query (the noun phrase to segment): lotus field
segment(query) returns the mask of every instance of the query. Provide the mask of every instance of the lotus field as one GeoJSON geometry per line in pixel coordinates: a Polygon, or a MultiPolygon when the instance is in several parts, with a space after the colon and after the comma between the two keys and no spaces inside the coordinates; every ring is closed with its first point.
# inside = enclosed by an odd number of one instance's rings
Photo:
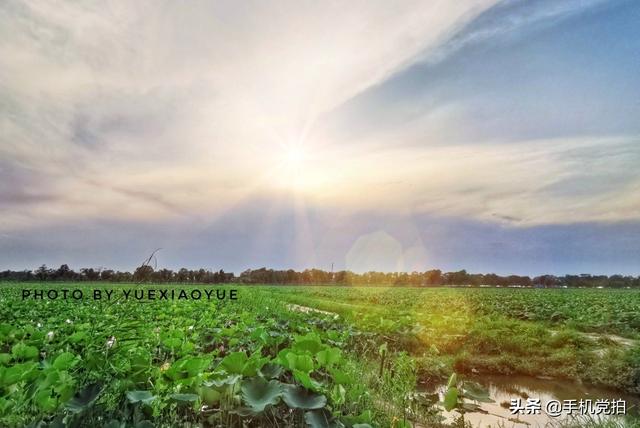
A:
{"type": "Polygon", "coordinates": [[[145,427],[185,426],[198,427],[414,427],[464,425],[464,415],[479,409],[478,404],[492,400],[480,385],[483,375],[505,374],[544,377],[604,386],[628,394],[640,394],[640,292],[629,290],[559,290],[378,288],[253,286],[160,286],[128,284],[127,288],[146,290],[145,299],[122,298],[121,285],[87,284],[4,284],[0,285],[0,427],[70,427],[74,426],[145,427]],[[237,298],[149,300],[149,290],[194,290],[210,289],[228,296],[236,289],[237,298]],[[81,299],[24,298],[24,289],[86,290],[81,299]],[[425,392],[449,381],[449,391],[444,398],[425,392]],[[115,290],[114,298],[94,300],[94,289],[115,290]],[[445,418],[444,409],[458,417],[445,418]]]}

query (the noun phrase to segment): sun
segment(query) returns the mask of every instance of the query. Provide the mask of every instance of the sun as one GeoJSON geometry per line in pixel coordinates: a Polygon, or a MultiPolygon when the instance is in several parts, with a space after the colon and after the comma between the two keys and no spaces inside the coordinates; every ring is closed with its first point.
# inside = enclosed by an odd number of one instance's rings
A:
{"type": "Polygon", "coordinates": [[[288,168],[298,169],[305,162],[307,158],[307,154],[305,150],[300,146],[296,146],[285,147],[282,156],[282,161],[285,167],[288,168]]]}
{"type": "Polygon", "coordinates": [[[282,190],[293,191],[297,194],[310,196],[316,194],[326,185],[329,176],[328,171],[327,155],[319,150],[318,146],[303,140],[299,139],[271,148],[271,152],[267,155],[271,166],[269,175],[271,184],[275,187],[282,190]]]}
{"type": "Polygon", "coordinates": [[[278,185],[289,189],[304,190],[309,190],[310,180],[312,175],[312,171],[310,159],[311,156],[308,148],[301,144],[291,144],[283,147],[275,154],[277,158],[276,174],[278,185]]]}

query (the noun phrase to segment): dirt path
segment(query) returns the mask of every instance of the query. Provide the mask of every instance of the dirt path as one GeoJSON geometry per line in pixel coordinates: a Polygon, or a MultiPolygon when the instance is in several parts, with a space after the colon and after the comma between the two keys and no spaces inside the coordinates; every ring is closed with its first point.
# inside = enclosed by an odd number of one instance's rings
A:
{"type": "Polygon", "coordinates": [[[307,313],[318,313],[326,315],[330,315],[336,318],[340,315],[333,312],[325,311],[305,306],[294,304],[288,304],[287,307],[289,310],[298,312],[307,313]]]}
{"type": "Polygon", "coordinates": [[[614,343],[625,348],[629,348],[635,345],[636,341],[632,339],[612,334],[587,333],[580,333],[585,337],[589,338],[595,341],[599,341],[604,339],[606,341],[614,343]]]}

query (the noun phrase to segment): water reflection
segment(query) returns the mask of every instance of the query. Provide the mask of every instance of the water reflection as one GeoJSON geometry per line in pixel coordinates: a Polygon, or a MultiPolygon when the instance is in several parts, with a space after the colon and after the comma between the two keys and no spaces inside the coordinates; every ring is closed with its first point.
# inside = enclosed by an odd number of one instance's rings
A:
{"type": "MultiPolygon", "coordinates": [[[[564,412],[559,416],[553,417],[545,412],[545,404],[552,400],[590,400],[594,402],[599,399],[614,400],[622,399],[626,401],[626,413],[640,422],[640,396],[622,393],[614,390],[581,384],[566,380],[530,377],[526,376],[501,376],[497,375],[468,379],[478,383],[488,390],[495,403],[481,403],[481,408],[485,413],[465,413],[465,420],[469,421],[475,427],[503,427],[507,428],[536,427],[551,427],[564,420],[576,417],[577,411],[570,415],[564,412]],[[513,415],[510,410],[511,399],[521,399],[524,404],[528,398],[539,399],[542,404],[542,411],[538,414],[523,414],[513,415]]],[[[440,385],[436,386],[425,387],[425,391],[438,393],[441,402],[447,386],[440,385]]],[[[456,411],[450,412],[443,412],[447,422],[451,422],[460,415],[456,411]]],[[[600,415],[599,418],[610,418],[614,416],[600,415]]]]}

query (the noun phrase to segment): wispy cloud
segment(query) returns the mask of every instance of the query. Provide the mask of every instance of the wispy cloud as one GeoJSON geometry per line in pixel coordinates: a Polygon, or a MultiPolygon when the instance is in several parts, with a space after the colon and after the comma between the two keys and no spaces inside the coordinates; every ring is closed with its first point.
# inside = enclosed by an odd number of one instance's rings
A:
{"type": "Polygon", "coordinates": [[[438,62],[464,48],[490,40],[494,43],[503,43],[508,40],[520,37],[523,32],[529,31],[534,27],[555,25],[564,20],[607,3],[607,0],[568,0],[562,1],[546,0],[531,2],[524,0],[506,0],[497,4],[489,11],[482,14],[466,26],[455,33],[443,43],[425,52],[421,60],[427,63],[433,63],[438,62]]]}
{"type": "MultiPolygon", "coordinates": [[[[36,220],[19,198],[12,198],[12,208],[3,221],[3,227],[27,226],[36,221],[60,221],[67,217],[106,216],[165,216],[166,210],[154,210],[154,206],[184,206],[186,210],[214,211],[256,187],[256,171],[264,170],[283,146],[302,139],[313,139],[313,125],[318,116],[402,68],[421,51],[438,42],[444,34],[486,9],[493,1],[475,0],[462,2],[404,2],[391,7],[386,2],[326,3],[303,2],[238,4],[231,2],[209,2],[188,6],[178,2],[91,2],[80,4],[61,2],[3,2],[0,14],[0,89],[2,104],[0,155],[7,163],[3,173],[18,181],[17,167],[30,170],[42,196],[38,209],[47,214],[36,220]],[[99,192],[92,183],[111,183],[99,192]]],[[[258,191],[270,191],[269,182],[258,191]]]]}

